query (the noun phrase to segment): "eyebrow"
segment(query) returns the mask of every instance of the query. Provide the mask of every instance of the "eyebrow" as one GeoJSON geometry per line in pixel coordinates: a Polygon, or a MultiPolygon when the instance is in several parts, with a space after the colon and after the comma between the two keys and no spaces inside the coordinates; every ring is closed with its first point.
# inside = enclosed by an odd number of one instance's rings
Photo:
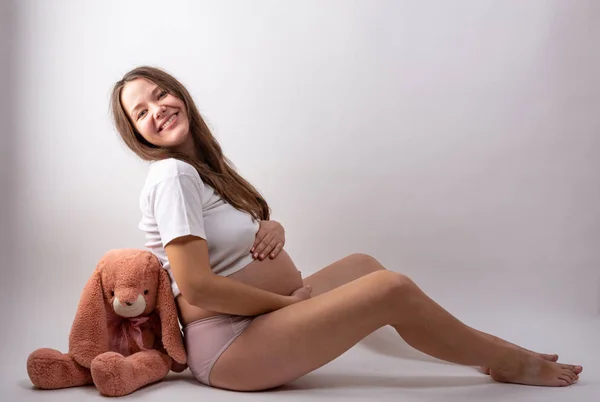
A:
{"type": "MultiPolygon", "coordinates": [[[[130,113],[132,117],[133,118],[137,117],[135,115],[136,110],[141,106],[141,102],[137,104],[136,104],[134,108],[132,109],[130,113]]],[[[157,91],[161,89],[157,84],[154,89],[151,91],[151,95],[154,95],[157,91]]]]}

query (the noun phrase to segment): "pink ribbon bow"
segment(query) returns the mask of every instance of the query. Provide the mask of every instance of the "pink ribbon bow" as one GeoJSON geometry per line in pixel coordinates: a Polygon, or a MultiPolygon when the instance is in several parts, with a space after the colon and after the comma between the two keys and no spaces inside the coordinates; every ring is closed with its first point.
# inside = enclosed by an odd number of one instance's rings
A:
{"type": "Polygon", "coordinates": [[[150,317],[149,316],[128,318],[116,315],[109,320],[109,336],[110,350],[120,353],[124,356],[128,356],[131,352],[129,347],[128,334],[132,337],[141,350],[149,350],[143,344],[141,325],[148,321],[150,317]]]}

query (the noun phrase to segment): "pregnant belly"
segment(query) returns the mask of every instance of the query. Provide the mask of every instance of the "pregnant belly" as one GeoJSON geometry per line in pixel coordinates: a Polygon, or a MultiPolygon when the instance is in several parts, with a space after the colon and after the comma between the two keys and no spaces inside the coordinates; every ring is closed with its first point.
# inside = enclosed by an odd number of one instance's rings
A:
{"type": "MultiPolygon", "coordinates": [[[[232,274],[228,277],[234,280],[274,293],[285,295],[289,295],[295,290],[303,286],[301,274],[290,257],[283,249],[275,259],[255,260],[242,269],[232,274]]],[[[184,326],[194,321],[219,314],[190,304],[180,295],[176,300],[179,308],[179,312],[181,321],[184,326]]]]}
{"type": "Polygon", "coordinates": [[[283,249],[280,254],[274,259],[268,258],[262,261],[256,260],[249,264],[241,270],[229,276],[230,278],[267,291],[283,295],[289,295],[297,289],[303,286],[301,274],[288,254],[283,249]]]}

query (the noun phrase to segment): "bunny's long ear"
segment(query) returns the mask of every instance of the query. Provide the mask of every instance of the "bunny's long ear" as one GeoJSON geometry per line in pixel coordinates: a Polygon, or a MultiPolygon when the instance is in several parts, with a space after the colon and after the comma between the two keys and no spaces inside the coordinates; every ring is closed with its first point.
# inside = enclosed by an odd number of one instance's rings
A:
{"type": "Polygon", "coordinates": [[[89,369],[92,361],[97,355],[108,351],[108,334],[106,314],[102,289],[101,276],[101,270],[97,267],[96,269],[84,287],[71,329],[69,339],[69,353],[77,363],[89,369]]]}
{"type": "Polygon", "coordinates": [[[165,269],[159,268],[159,278],[157,304],[157,308],[161,322],[162,342],[168,354],[177,362],[183,364],[187,364],[187,356],[183,342],[178,320],[178,316],[173,293],[171,287],[169,276],[165,269]]]}

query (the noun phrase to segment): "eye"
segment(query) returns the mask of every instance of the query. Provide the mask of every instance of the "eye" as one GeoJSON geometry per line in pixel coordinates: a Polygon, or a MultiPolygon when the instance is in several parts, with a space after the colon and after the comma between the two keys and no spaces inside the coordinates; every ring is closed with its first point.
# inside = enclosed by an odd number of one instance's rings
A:
{"type": "Polygon", "coordinates": [[[137,117],[139,120],[142,116],[143,118],[142,114],[147,111],[145,110],[143,110],[139,112],[137,117]]]}
{"type": "Polygon", "coordinates": [[[165,90],[164,90],[160,92],[158,96],[159,99],[167,95],[169,93],[165,90]]]}
{"type": "Polygon", "coordinates": [[[114,295],[114,291],[111,291],[110,293],[112,298],[113,296],[114,298],[115,293],[114,295]]]}
{"type": "Polygon", "coordinates": [[[144,290],[144,295],[146,295],[150,292],[147,290],[148,289],[144,290]]]}

